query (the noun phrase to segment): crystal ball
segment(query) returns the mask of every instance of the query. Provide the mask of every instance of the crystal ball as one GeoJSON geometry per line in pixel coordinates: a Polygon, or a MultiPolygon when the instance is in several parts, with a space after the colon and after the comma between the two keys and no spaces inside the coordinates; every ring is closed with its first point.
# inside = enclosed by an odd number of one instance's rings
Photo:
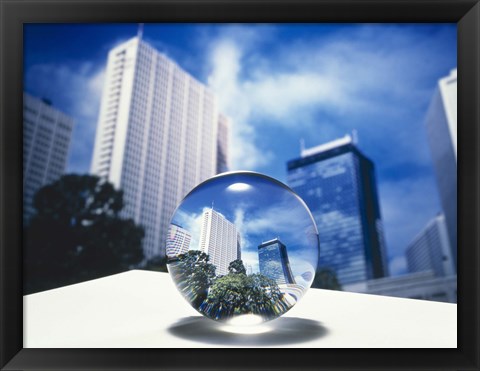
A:
{"type": "Polygon", "coordinates": [[[313,217],[303,200],[288,187],[276,179],[255,172],[230,172],[215,176],[198,185],[187,195],[176,209],[170,222],[166,244],[167,268],[178,290],[191,306],[203,315],[213,320],[243,323],[260,323],[274,319],[284,314],[298,302],[309,288],[314,278],[319,255],[319,236],[313,217]]]}

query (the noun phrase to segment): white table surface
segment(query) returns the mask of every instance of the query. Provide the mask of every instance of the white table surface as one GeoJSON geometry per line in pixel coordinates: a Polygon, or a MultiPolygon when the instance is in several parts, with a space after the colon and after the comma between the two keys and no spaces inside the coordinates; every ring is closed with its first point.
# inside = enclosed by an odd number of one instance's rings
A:
{"type": "Polygon", "coordinates": [[[453,304],[315,289],[310,289],[298,303],[282,317],[257,327],[232,328],[207,319],[194,310],[179,294],[168,274],[138,270],[128,272],[61,288],[24,296],[24,348],[147,348],[242,347],[377,348],[457,348],[457,305],[453,304]]]}

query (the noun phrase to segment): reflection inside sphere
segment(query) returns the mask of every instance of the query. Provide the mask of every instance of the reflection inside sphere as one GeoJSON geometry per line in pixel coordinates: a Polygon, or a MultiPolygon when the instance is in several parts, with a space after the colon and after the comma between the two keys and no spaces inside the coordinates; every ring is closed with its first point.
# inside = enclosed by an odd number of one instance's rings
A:
{"type": "Polygon", "coordinates": [[[171,220],[166,243],[167,267],[173,280],[183,297],[199,312],[211,319],[242,325],[263,322],[279,317],[293,307],[302,297],[313,281],[319,253],[318,232],[312,217],[304,202],[285,185],[272,178],[260,174],[247,172],[221,174],[202,183],[189,193],[176,210],[171,220]]]}

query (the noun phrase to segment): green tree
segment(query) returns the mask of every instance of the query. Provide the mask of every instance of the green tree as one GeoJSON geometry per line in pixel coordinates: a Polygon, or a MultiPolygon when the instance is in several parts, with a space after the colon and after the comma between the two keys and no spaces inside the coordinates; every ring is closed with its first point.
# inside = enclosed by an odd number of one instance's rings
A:
{"type": "Polygon", "coordinates": [[[200,307],[200,306],[207,297],[209,287],[211,286],[215,278],[215,266],[209,262],[209,256],[201,251],[195,250],[189,250],[188,252],[179,255],[177,260],[169,262],[169,269],[184,296],[186,296],[189,302],[196,308],[200,307]]]}
{"type": "Polygon", "coordinates": [[[147,270],[161,272],[168,272],[166,265],[167,261],[167,257],[158,255],[148,260],[144,266],[143,265],[142,269],[147,270]]]}
{"type": "Polygon", "coordinates": [[[275,307],[280,306],[282,311],[288,309],[288,305],[285,301],[283,295],[275,281],[261,274],[246,275],[246,270],[241,260],[237,260],[230,263],[229,268],[229,272],[227,275],[217,278],[209,290],[207,299],[201,309],[212,317],[218,319],[224,319],[239,314],[243,314],[276,315],[275,307]]]}
{"type": "Polygon", "coordinates": [[[321,267],[317,270],[312,286],[313,288],[317,288],[333,290],[343,290],[340,283],[334,270],[330,268],[325,267],[321,267]]]}
{"type": "Polygon", "coordinates": [[[243,262],[241,259],[237,259],[231,262],[230,263],[228,269],[229,273],[238,274],[246,274],[246,270],[244,266],[243,262]]]}
{"type": "Polygon", "coordinates": [[[123,207],[123,191],[115,190],[112,184],[96,176],[71,174],[62,176],[59,180],[40,189],[34,197],[34,205],[36,212],[24,232],[25,262],[25,276],[24,293],[31,293],[100,277],[128,270],[143,260],[142,240],[144,236],[143,228],[136,225],[132,219],[120,218],[120,212],[123,207]]]}

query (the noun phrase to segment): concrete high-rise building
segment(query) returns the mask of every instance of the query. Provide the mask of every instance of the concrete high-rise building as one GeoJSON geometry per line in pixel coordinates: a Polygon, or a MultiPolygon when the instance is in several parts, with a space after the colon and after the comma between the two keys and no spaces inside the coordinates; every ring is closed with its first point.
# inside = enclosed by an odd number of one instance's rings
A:
{"type": "Polygon", "coordinates": [[[241,249],[240,251],[241,241],[240,236],[235,225],[229,221],[221,214],[211,208],[203,212],[200,238],[199,247],[201,251],[209,255],[209,262],[216,266],[216,275],[226,275],[228,272],[228,267],[231,262],[237,259],[241,259],[241,249]]]}
{"type": "Polygon", "coordinates": [[[425,122],[439,191],[441,204],[445,217],[455,270],[457,265],[457,69],[451,71],[450,75],[439,80],[438,85],[431,102],[428,110],[425,122]]]}
{"type": "Polygon", "coordinates": [[[229,170],[228,155],[229,142],[230,122],[228,118],[224,115],[220,113],[219,118],[218,132],[217,141],[217,173],[227,172],[229,170]]]}
{"type": "Polygon", "coordinates": [[[125,207],[122,212],[125,217],[130,217],[145,227],[144,250],[146,257],[165,256],[165,242],[170,219],[177,205],[194,186],[217,173],[217,140],[219,117],[216,97],[205,85],[197,81],[174,62],[136,36],[109,51],[106,76],[99,117],[91,171],[107,179],[124,192],[125,207]]]}
{"type": "Polygon", "coordinates": [[[308,149],[302,149],[300,158],[289,161],[287,181],[291,188],[303,198],[312,213],[318,228],[320,244],[319,268],[326,267],[333,269],[344,289],[350,291],[362,290],[366,280],[388,276],[384,238],[375,177],[374,164],[358,150],[352,137],[348,135],[337,140],[308,149]]]}
{"type": "Polygon", "coordinates": [[[173,258],[185,253],[189,251],[191,239],[191,234],[180,226],[172,223],[169,227],[168,232],[166,244],[166,252],[167,258],[173,258]]]}
{"type": "Polygon", "coordinates": [[[406,253],[408,270],[412,273],[426,271],[433,271],[436,276],[450,276],[455,274],[455,270],[445,222],[444,214],[440,214],[428,223],[424,229],[414,238],[407,248],[406,253]]]}
{"type": "Polygon", "coordinates": [[[33,198],[38,189],[47,184],[51,183],[59,178],[65,173],[74,122],[72,118],[54,108],[48,100],[36,98],[24,92],[23,99],[23,221],[26,225],[34,213],[33,198]]]}
{"type": "Polygon", "coordinates": [[[279,284],[295,284],[295,283],[290,264],[286,247],[278,238],[277,238],[264,242],[258,246],[259,264],[260,273],[274,280],[279,284]]]}

